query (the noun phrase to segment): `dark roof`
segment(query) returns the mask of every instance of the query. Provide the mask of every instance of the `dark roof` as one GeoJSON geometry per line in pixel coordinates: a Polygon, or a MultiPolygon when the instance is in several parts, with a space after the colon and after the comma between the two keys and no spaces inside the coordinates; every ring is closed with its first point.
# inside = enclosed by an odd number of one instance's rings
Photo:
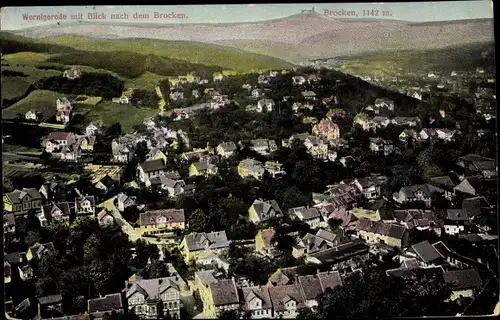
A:
{"type": "Polygon", "coordinates": [[[462,209],[447,209],[446,213],[447,213],[446,219],[452,221],[468,221],[469,219],[469,217],[464,213],[462,209]]]}
{"type": "Polygon", "coordinates": [[[140,164],[139,166],[141,167],[144,172],[149,172],[163,170],[165,169],[165,164],[164,164],[162,159],[158,159],[154,160],[150,160],[140,164]]]}
{"type": "Polygon", "coordinates": [[[10,263],[11,264],[15,263],[19,263],[22,262],[22,257],[20,253],[18,252],[11,252],[13,253],[4,254],[4,259],[10,263]]]}
{"type": "Polygon", "coordinates": [[[316,253],[310,254],[310,257],[318,259],[321,263],[337,263],[348,259],[357,255],[367,253],[369,250],[369,246],[362,241],[356,240],[347,243],[336,246],[332,248],[320,251],[316,253]]]}
{"type": "Polygon", "coordinates": [[[496,169],[496,165],[494,161],[473,161],[472,163],[478,170],[483,171],[491,171],[496,169]]]}
{"type": "Polygon", "coordinates": [[[73,137],[73,133],[69,132],[51,132],[46,139],[53,140],[51,139],[60,141],[63,140],[68,140],[72,138],[73,137]]]}
{"type": "Polygon", "coordinates": [[[55,295],[51,295],[42,297],[38,297],[38,300],[41,305],[52,304],[57,304],[62,302],[62,298],[61,294],[57,294],[55,295]]]}
{"type": "Polygon", "coordinates": [[[477,234],[463,234],[458,236],[458,239],[462,239],[471,243],[476,243],[481,242],[484,240],[477,234]]]}
{"type": "Polygon", "coordinates": [[[88,313],[102,312],[118,310],[123,308],[121,293],[116,293],[114,294],[109,294],[104,297],[93,299],[88,300],[88,313]]]}
{"type": "Polygon", "coordinates": [[[21,199],[27,196],[31,197],[34,200],[38,200],[42,199],[42,195],[39,191],[34,188],[26,188],[22,190],[17,190],[17,189],[9,193],[5,194],[5,195],[13,204],[17,204],[21,203],[21,199]]]}
{"type": "Polygon", "coordinates": [[[275,311],[281,311],[285,310],[285,304],[292,299],[297,302],[297,307],[299,308],[303,306],[303,299],[300,293],[300,288],[298,284],[291,284],[289,285],[277,286],[268,288],[272,303],[275,311]]]}
{"type": "Polygon", "coordinates": [[[210,284],[210,290],[212,294],[213,301],[215,306],[219,306],[235,304],[239,304],[239,298],[237,288],[235,283],[233,279],[224,279],[210,284]]]}
{"type": "Polygon", "coordinates": [[[107,174],[96,183],[101,183],[108,188],[112,187],[116,182],[116,181],[107,174]]]}
{"type": "Polygon", "coordinates": [[[332,289],[336,287],[337,286],[343,286],[342,279],[339,272],[337,271],[328,271],[326,272],[319,272],[318,275],[323,292],[324,291],[329,288],[332,289]]]}
{"type": "Polygon", "coordinates": [[[436,250],[428,241],[424,241],[419,243],[412,246],[412,250],[420,257],[423,262],[427,263],[435,261],[441,258],[443,258],[442,257],[438,250],[436,250]]]}
{"type": "Polygon", "coordinates": [[[145,212],[140,214],[140,221],[142,226],[150,225],[154,225],[164,223],[181,223],[185,221],[184,209],[160,209],[162,210],[157,210],[145,212]]]}
{"type": "Polygon", "coordinates": [[[451,189],[456,185],[454,181],[448,176],[440,176],[438,177],[434,177],[429,180],[429,184],[431,184],[438,187],[446,189],[451,189]]]}
{"type": "Polygon", "coordinates": [[[440,241],[431,245],[440,253],[441,257],[442,255],[444,258],[448,257],[451,251],[450,250],[443,242],[440,241]]]}
{"type": "Polygon", "coordinates": [[[298,282],[301,288],[305,298],[305,300],[313,300],[317,298],[322,292],[321,284],[319,278],[315,275],[307,275],[305,276],[299,276],[298,278],[298,282]]]}
{"type": "Polygon", "coordinates": [[[465,156],[459,158],[459,160],[467,162],[480,161],[495,161],[495,159],[487,158],[488,157],[483,157],[479,155],[475,154],[469,154],[465,156]]]}
{"type": "Polygon", "coordinates": [[[491,209],[490,205],[486,199],[485,197],[479,196],[481,197],[476,197],[464,199],[462,203],[462,209],[466,215],[470,218],[471,218],[482,213],[482,209],[485,209],[489,210],[491,209]]]}
{"type": "Polygon", "coordinates": [[[406,229],[405,227],[400,225],[394,224],[390,224],[378,221],[378,222],[363,218],[356,221],[356,230],[362,230],[368,232],[387,236],[393,238],[399,239],[401,240],[404,236],[406,229]]]}
{"type": "Polygon", "coordinates": [[[467,270],[460,270],[448,271],[443,274],[443,276],[445,283],[451,284],[455,290],[460,290],[477,288],[482,285],[482,280],[477,270],[475,269],[471,269],[467,270]]]}
{"type": "Polygon", "coordinates": [[[442,274],[444,270],[443,269],[442,267],[438,266],[439,267],[417,268],[413,269],[403,268],[399,268],[387,270],[386,273],[388,276],[397,277],[411,278],[415,278],[422,274],[427,275],[442,274]]]}
{"type": "Polygon", "coordinates": [[[68,202],[64,202],[62,203],[53,203],[42,206],[42,209],[44,214],[47,219],[51,219],[53,217],[52,214],[58,211],[60,211],[63,216],[69,216],[71,212],[70,209],[69,204],[68,202]]]}

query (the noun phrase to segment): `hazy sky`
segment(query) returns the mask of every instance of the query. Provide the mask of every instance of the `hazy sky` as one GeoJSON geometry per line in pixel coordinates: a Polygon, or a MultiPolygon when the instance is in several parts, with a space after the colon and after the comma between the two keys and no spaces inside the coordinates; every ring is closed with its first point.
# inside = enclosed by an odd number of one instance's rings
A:
{"type": "Polygon", "coordinates": [[[54,25],[57,21],[26,20],[22,15],[34,15],[67,14],[67,20],[59,21],[61,25],[76,20],[71,20],[71,14],[77,21],[76,15],[81,13],[84,21],[93,21],[88,18],[88,13],[102,13],[106,14],[106,19],[101,21],[111,21],[111,14],[128,13],[128,19],[112,20],[121,22],[164,23],[222,23],[259,21],[280,18],[298,13],[302,10],[315,7],[315,11],[323,15],[325,14],[325,9],[330,11],[330,18],[334,18],[333,12],[346,11],[356,11],[358,18],[363,18],[363,10],[378,10],[380,16],[371,18],[393,19],[409,21],[435,21],[482,18],[493,18],[493,10],[491,6],[491,0],[477,0],[473,1],[419,2],[401,3],[355,3],[329,4],[325,3],[317,4],[264,4],[216,5],[157,6],[99,6],[23,7],[5,7],[1,9],[1,30],[12,30],[43,25],[54,25]],[[154,12],[165,14],[175,13],[179,18],[168,17],[154,19],[154,12]],[[132,18],[134,13],[148,14],[150,18],[136,19],[132,18]],[[393,16],[387,17],[382,17],[382,11],[390,12],[393,16]]]}

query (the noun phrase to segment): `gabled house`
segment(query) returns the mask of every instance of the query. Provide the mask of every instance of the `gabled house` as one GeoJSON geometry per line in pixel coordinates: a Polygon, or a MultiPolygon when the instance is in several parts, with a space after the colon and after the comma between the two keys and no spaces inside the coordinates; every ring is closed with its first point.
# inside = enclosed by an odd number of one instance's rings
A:
{"type": "Polygon", "coordinates": [[[217,174],[218,170],[217,166],[211,163],[207,160],[205,161],[201,161],[192,163],[189,168],[189,175],[190,177],[195,176],[208,176],[217,174]]]}
{"type": "Polygon", "coordinates": [[[392,142],[392,141],[380,138],[381,137],[370,137],[369,140],[369,147],[372,152],[377,153],[381,153],[385,156],[387,156],[393,152],[394,150],[394,146],[392,142]]]}
{"type": "MultiPolygon", "coordinates": [[[[249,149],[254,151],[262,155],[268,155],[273,152],[277,150],[277,146],[275,141],[271,140],[263,139],[254,139],[249,141],[249,149]]],[[[244,144],[240,140],[240,145],[244,144]]]]}
{"type": "Polygon", "coordinates": [[[165,173],[166,167],[162,160],[150,160],[142,163],[137,166],[137,173],[138,179],[148,187],[151,186],[151,178],[157,177],[162,175],[165,173]]]}
{"type": "Polygon", "coordinates": [[[102,133],[103,129],[101,125],[97,123],[93,122],[92,122],[86,126],[84,131],[85,135],[90,136],[94,136],[99,134],[102,133]]]}
{"type": "Polygon", "coordinates": [[[134,197],[130,197],[123,193],[121,193],[117,195],[116,199],[117,203],[117,207],[120,212],[123,212],[126,208],[130,207],[135,206],[137,205],[136,200],[134,197]]]}
{"type": "Polygon", "coordinates": [[[56,203],[53,202],[43,206],[41,212],[37,214],[37,218],[38,218],[42,227],[47,227],[51,222],[68,223],[70,220],[70,213],[71,215],[70,207],[68,202],[56,203]]]}
{"type": "Polygon", "coordinates": [[[211,254],[216,254],[220,253],[224,250],[228,249],[230,243],[227,238],[225,231],[217,231],[219,232],[203,233],[192,233],[184,236],[184,238],[180,246],[183,252],[185,260],[189,261],[203,258],[211,254]]]}
{"type": "Polygon", "coordinates": [[[259,112],[265,111],[268,112],[272,112],[272,111],[274,108],[275,104],[274,100],[270,99],[262,99],[258,101],[256,111],[259,112]]]}
{"type": "Polygon", "coordinates": [[[419,261],[421,266],[428,267],[436,265],[440,265],[445,263],[445,259],[437,249],[427,241],[425,241],[412,245],[410,250],[415,253],[417,258],[419,261]]]}
{"type": "Polygon", "coordinates": [[[52,153],[62,149],[64,145],[67,146],[71,145],[75,143],[77,139],[76,135],[71,132],[51,132],[46,139],[42,141],[42,145],[47,153],[52,153]]]}
{"type": "Polygon", "coordinates": [[[39,113],[36,112],[36,110],[30,110],[26,112],[25,117],[26,120],[37,121],[41,118],[39,114],[39,113]]]}
{"type": "Polygon", "coordinates": [[[32,279],[34,275],[34,271],[32,267],[28,264],[29,265],[18,266],[20,278],[24,281],[28,281],[32,279]]]}
{"type": "Polygon", "coordinates": [[[219,144],[216,149],[217,154],[225,158],[227,158],[233,155],[234,155],[237,150],[237,147],[235,143],[230,141],[231,142],[224,142],[219,144]]]}
{"type": "Polygon", "coordinates": [[[316,274],[311,275],[299,276],[297,280],[304,300],[305,306],[314,310],[318,305],[318,299],[320,295],[327,292],[327,290],[332,290],[338,286],[342,286],[342,280],[339,271],[329,271],[327,272],[319,272],[316,274]]]}
{"type": "Polygon", "coordinates": [[[150,160],[148,161],[155,160],[161,160],[165,163],[167,163],[167,156],[164,152],[157,148],[154,148],[150,150],[146,156],[146,160],[150,160]]]}
{"type": "Polygon", "coordinates": [[[403,248],[407,246],[409,239],[409,233],[407,229],[403,226],[395,224],[389,224],[382,222],[377,222],[366,219],[358,219],[356,222],[356,230],[359,237],[363,239],[370,244],[380,243],[388,245],[394,247],[403,248]]]}
{"type": "Polygon", "coordinates": [[[473,226],[467,214],[461,209],[446,209],[446,217],[444,223],[444,229],[445,233],[449,234],[454,235],[467,231],[473,226]]]}
{"type": "Polygon", "coordinates": [[[382,113],[384,109],[387,109],[389,111],[394,111],[394,101],[390,100],[386,98],[377,98],[374,103],[375,111],[377,113],[382,113]],[[378,112],[376,111],[379,110],[378,112]]]}
{"type": "Polygon", "coordinates": [[[436,187],[440,188],[444,190],[444,197],[449,200],[451,200],[454,192],[454,188],[457,184],[457,182],[449,176],[438,176],[440,177],[436,177],[430,178],[430,179],[428,183],[436,187]]]}
{"type": "Polygon", "coordinates": [[[48,296],[38,297],[38,313],[41,319],[47,319],[60,317],[64,316],[62,305],[63,299],[61,294],[57,294],[48,296]]]}
{"type": "Polygon", "coordinates": [[[157,190],[164,190],[167,192],[168,196],[174,198],[181,194],[182,194],[192,187],[192,185],[186,185],[185,181],[175,176],[169,175],[167,172],[167,174],[154,177],[150,179],[151,186],[157,190]]]}
{"type": "Polygon", "coordinates": [[[495,159],[480,156],[476,154],[469,154],[459,158],[457,165],[461,167],[466,175],[479,175],[485,178],[495,178],[497,175],[497,167],[495,163],[495,159]]]}
{"type": "Polygon", "coordinates": [[[112,177],[107,174],[106,174],[95,183],[94,186],[101,194],[108,194],[115,189],[118,185],[119,184],[117,180],[113,179],[112,177]]]}
{"type": "Polygon", "coordinates": [[[96,217],[98,222],[100,226],[107,227],[105,226],[110,226],[114,225],[115,221],[113,215],[108,210],[104,209],[102,209],[102,210],[98,212],[96,217]]]}
{"type": "Polygon", "coordinates": [[[321,221],[322,223],[321,215],[318,209],[314,207],[307,208],[302,206],[303,207],[299,207],[290,209],[290,214],[294,216],[296,218],[306,223],[312,228],[314,229],[320,227],[321,221]]]}
{"type": "Polygon", "coordinates": [[[157,319],[168,314],[173,318],[180,318],[180,309],[182,305],[180,297],[180,289],[178,277],[170,277],[151,279],[138,279],[134,281],[127,281],[125,289],[125,298],[127,302],[129,312],[132,312],[142,318],[151,319],[157,319]]]}
{"type": "Polygon", "coordinates": [[[55,177],[52,181],[44,183],[40,188],[39,191],[45,201],[64,201],[66,198],[67,191],[67,187],[65,183],[61,180],[55,179],[55,177]]]}
{"type": "Polygon", "coordinates": [[[401,204],[409,202],[418,201],[423,201],[428,208],[432,205],[432,197],[434,193],[439,193],[445,195],[445,190],[430,184],[423,184],[421,185],[417,185],[402,187],[399,192],[393,194],[393,198],[396,202],[401,204]]]}
{"type": "Polygon", "coordinates": [[[266,171],[262,162],[252,159],[243,159],[245,160],[241,160],[238,166],[238,173],[242,178],[251,177],[255,178],[256,179],[261,179],[265,171],[266,171]]]}
{"type": "Polygon", "coordinates": [[[93,318],[97,320],[102,319],[107,315],[111,315],[112,313],[116,313],[120,314],[123,313],[124,309],[121,293],[116,293],[112,294],[109,294],[103,297],[93,299],[89,299],[87,303],[87,311],[93,318]]]}
{"type": "Polygon", "coordinates": [[[14,214],[26,212],[31,209],[36,210],[41,208],[43,198],[39,191],[34,188],[26,188],[22,190],[15,190],[9,193],[6,193],[3,197],[3,208],[5,212],[14,213],[14,214]]]}
{"type": "Polygon", "coordinates": [[[113,160],[117,162],[123,163],[127,163],[131,161],[134,155],[134,151],[132,145],[124,141],[120,141],[116,139],[112,141],[112,148],[113,160]]]}
{"type": "Polygon", "coordinates": [[[302,296],[299,284],[291,284],[282,286],[268,287],[269,293],[273,307],[275,317],[279,317],[288,318],[297,316],[299,310],[305,308],[304,299],[302,296]]]}
{"type": "Polygon", "coordinates": [[[208,317],[218,317],[224,311],[234,310],[238,310],[240,306],[240,302],[238,292],[234,278],[232,279],[223,279],[213,282],[209,286],[209,291],[208,300],[206,304],[204,304],[204,315],[208,317]]]}
{"type": "Polygon", "coordinates": [[[271,301],[267,287],[250,287],[241,289],[242,293],[243,310],[245,314],[247,314],[253,319],[272,318],[273,314],[273,310],[271,301]]]}
{"type": "Polygon", "coordinates": [[[312,134],[318,136],[323,137],[328,140],[336,140],[340,138],[340,131],[339,126],[332,121],[328,119],[322,119],[319,123],[313,126],[312,130],[312,134]]]}
{"type": "Polygon", "coordinates": [[[278,204],[275,200],[267,200],[265,201],[260,199],[256,199],[248,210],[249,214],[249,220],[255,223],[261,223],[269,220],[274,218],[278,218],[284,216],[278,204]]]}
{"type": "Polygon", "coordinates": [[[79,136],[77,142],[77,144],[82,150],[87,151],[92,151],[94,150],[94,146],[96,142],[96,136],[92,136],[79,136]]]}
{"type": "Polygon", "coordinates": [[[144,235],[161,234],[159,233],[169,232],[174,229],[179,229],[183,230],[185,227],[185,223],[186,221],[184,211],[183,209],[162,209],[158,210],[148,211],[140,214],[139,225],[139,231],[144,235]]]}
{"type": "Polygon", "coordinates": [[[254,99],[255,98],[261,98],[263,95],[263,91],[260,89],[256,88],[251,91],[251,94],[254,99]]]}
{"type": "Polygon", "coordinates": [[[54,246],[52,242],[41,244],[37,242],[33,246],[29,247],[28,252],[27,250],[26,257],[29,262],[33,259],[40,260],[46,255],[54,254],[55,250],[54,246]]]}
{"type": "Polygon", "coordinates": [[[483,284],[483,282],[479,273],[476,269],[469,269],[467,270],[459,270],[447,271],[443,273],[443,278],[445,283],[451,285],[453,289],[452,293],[449,299],[453,301],[460,297],[473,298],[476,292],[480,289],[483,284]]]}
{"type": "Polygon", "coordinates": [[[466,177],[458,184],[453,188],[454,194],[462,194],[470,196],[474,196],[477,194],[482,182],[479,178],[475,177],[466,177]]]}
{"type": "Polygon", "coordinates": [[[95,215],[95,200],[94,196],[83,196],[75,198],[75,211],[76,219],[78,219],[95,215]]]}
{"type": "Polygon", "coordinates": [[[292,255],[297,259],[303,256],[314,254],[330,248],[333,246],[333,243],[327,240],[315,235],[311,234],[306,234],[303,238],[298,241],[292,248],[292,255]]]}
{"type": "Polygon", "coordinates": [[[382,194],[382,188],[388,179],[384,176],[372,175],[367,177],[359,178],[355,178],[352,183],[360,190],[364,198],[368,200],[372,200],[380,198],[382,194]]]}

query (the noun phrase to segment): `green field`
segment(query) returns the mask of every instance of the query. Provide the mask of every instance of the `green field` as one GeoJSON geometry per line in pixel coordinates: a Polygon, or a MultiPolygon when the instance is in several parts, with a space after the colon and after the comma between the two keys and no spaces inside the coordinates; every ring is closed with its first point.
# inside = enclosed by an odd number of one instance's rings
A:
{"type": "MultiPolygon", "coordinates": [[[[142,60],[146,56],[150,61],[146,61],[142,67],[147,70],[158,74],[157,70],[148,70],[159,65],[163,70],[169,69],[159,63],[165,60],[173,66],[183,66],[177,60],[183,61],[187,68],[195,68],[196,64],[206,67],[217,67],[226,70],[233,70],[239,72],[249,72],[253,70],[268,69],[279,69],[293,67],[290,63],[280,59],[272,57],[248,52],[228,47],[184,41],[171,41],[148,39],[118,39],[110,40],[94,39],[82,36],[66,35],[36,39],[24,37],[2,32],[0,36],[0,43],[3,48],[8,48],[3,54],[27,51],[46,53],[62,53],[62,58],[52,57],[55,61],[76,59],[76,57],[87,60],[92,64],[78,62],[62,64],[83,64],[98,68],[99,60],[92,57],[98,52],[108,52],[115,56],[117,61],[125,59],[125,53],[129,58],[131,53],[137,54],[134,59],[142,60]],[[195,66],[188,66],[193,63],[195,66]]],[[[129,60],[128,66],[132,65],[129,60]]]]}
{"type": "Polygon", "coordinates": [[[6,108],[2,110],[2,115],[3,119],[13,119],[17,118],[17,114],[20,113],[24,116],[26,112],[32,109],[43,113],[43,119],[49,119],[55,114],[56,110],[56,102],[57,98],[61,97],[62,95],[56,92],[45,90],[35,90],[26,97],[13,105],[6,108]]]}
{"type": "Polygon", "coordinates": [[[2,77],[1,85],[2,99],[12,100],[17,98],[22,97],[26,94],[30,86],[30,84],[25,78],[21,77],[2,77]]]}
{"type": "Polygon", "coordinates": [[[13,65],[15,64],[20,65],[25,65],[34,66],[39,63],[45,61],[53,55],[51,54],[42,53],[34,52],[16,52],[18,53],[8,54],[4,55],[3,58],[8,64],[13,65]]]}
{"type": "Polygon", "coordinates": [[[2,72],[11,71],[16,72],[20,72],[26,76],[7,76],[3,75],[1,85],[1,98],[9,100],[17,99],[25,96],[30,86],[38,81],[44,77],[52,76],[56,76],[61,74],[61,72],[53,70],[42,70],[28,65],[22,66],[17,65],[17,66],[10,65],[2,67],[2,72]]]}
{"type": "Polygon", "coordinates": [[[155,88],[157,84],[160,80],[163,80],[167,77],[150,72],[145,72],[140,76],[136,78],[130,79],[123,79],[124,81],[124,87],[127,88],[139,88],[147,90],[155,90],[155,88]]]}
{"type": "Polygon", "coordinates": [[[89,121],[101,120],[105,126],[110,126],[118,122],[120,123],[124,132],[132,132],[134,126],[143,122],[146,118],[154,116],[158,113],[158,109],[144,108],[139,108],[134,106],[115,103],[107,101],[103,101],[94,107],[87,113],[86,118],[89,121]]]}

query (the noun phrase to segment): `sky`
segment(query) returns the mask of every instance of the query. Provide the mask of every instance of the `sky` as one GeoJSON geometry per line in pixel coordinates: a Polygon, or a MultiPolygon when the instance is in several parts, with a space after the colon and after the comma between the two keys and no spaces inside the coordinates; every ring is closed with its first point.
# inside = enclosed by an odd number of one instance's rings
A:
{"type": "Polygon", "coordinates": [[[475,0],[471,1],[415,2],[397,3],[385,3],[381,2],[367,3],[340,3],[330,4],[326,3],[306,4],[254,4],[220,5],[150,6],[77,6],[23,7],[7,7],[1,8],[1,30],[15,30],[42,25],[54,25],[56,20],[44,21],[27,19],[26,15],[42,15],[65,14],[67,18],[58,22],[62,25],[80,19],[84,21],[89,21],[88,13],[104,14],[107,18],[98,21],[112,21],[171,24],[186,23],[220,23],[253,22],[281,18],[299,13],[304,9],[310,9],[314,7],[316,12],[325,16],[325,10],[329,11],[331,19],[340,12],[354,11],[358,14],[357,18],[363,18],[363,10],[367,11],[378,10],[380,16],[371,18],[390,19],[419,22],[485,18],[493,18],[492,0],[475,0]],[[111,20],[111,14],[120,14],[128,13],[127,19],[111,20]],[[165,18],[154,18],[155,11],[168,16],[165,18]],[[382,17],[382,11],[390,12],[391,16],[382,17]],[[143,18],[134,18],[134,13],[142,14],[143,18]],[[83,19],[75,17],[81,12],[83,19]],[[71,20],[71,15],[75,15],[74,20],[71,20]],[[175,12],[176,18],[171,15],[175,12]],[[150,16],[145,18],[145,14],[150,16]]]}

